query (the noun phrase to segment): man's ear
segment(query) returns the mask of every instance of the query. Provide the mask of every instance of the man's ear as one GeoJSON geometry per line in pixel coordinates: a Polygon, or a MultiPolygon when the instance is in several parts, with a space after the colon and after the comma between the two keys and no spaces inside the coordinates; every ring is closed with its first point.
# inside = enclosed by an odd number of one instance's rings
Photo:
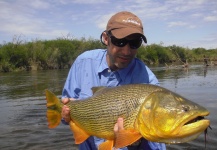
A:
{"type": "Polygon", "coordinates": [[[107,34],[105,33],[107,32],[103,32],[102,35],[102,40],[105,45],[108,45],[108,42],[109,38],[107,34]]]}

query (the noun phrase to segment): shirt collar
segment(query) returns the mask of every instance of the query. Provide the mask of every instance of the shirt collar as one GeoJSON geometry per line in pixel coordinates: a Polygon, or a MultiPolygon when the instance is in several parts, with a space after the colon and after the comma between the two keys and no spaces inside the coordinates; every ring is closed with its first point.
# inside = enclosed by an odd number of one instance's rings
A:
{"type": "Polygon", "coordinates": [[[106,59],[107,49],[103,55],[101,62],[99,65],[98,70],[98,74],[103,72],[105,69],[109,69],[106,59]]]}

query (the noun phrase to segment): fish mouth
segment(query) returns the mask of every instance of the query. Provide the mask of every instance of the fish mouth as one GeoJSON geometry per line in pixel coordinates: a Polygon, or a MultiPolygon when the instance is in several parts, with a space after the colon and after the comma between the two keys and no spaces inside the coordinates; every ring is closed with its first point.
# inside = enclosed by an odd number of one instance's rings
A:
{"type": "Polygon", "coordinates": [[[175,139],[174,143],[180,143],[186,142],[192,140],[196,138],[207,129],[210,125],[210,120],[205,119],[205,116],[209,115],[209,112],[204,112],[206,113],[195,116],[192,116],[188,118],[188,119],[181,128],[181,129],[178,134],[177,137],[179,139],[178,142],[175,139]],[[181,139],[183,140],[180,140],[181,139]]]}
{"type": "Polygon", "coordinates": [[[186,121],[183,126],[183,128],[190,128],[194,129],[201,130],[204,128],[205,128],[204,130],[209,126],[210,122],[209,120],[205,119],[206,118],[204,117],[209,115],[209,112],[207,111],[200,113],[193,114],[195,115],[190,115],[186,121]]]}
{"type": "Polygon", "coordinates": [[[204,120],[206,118],[203,116],[197,116],[197,117],[190,120],[183,125],[186,125],[197,122],[197,121],[204,120]]]}
{"type": "Polygon", "coordinates": [[[207,111],[201,111],[203,112],[198,112],[193,115],[189,115],[189,116],[184,124],[184,126],[195,125],[193,124],[202,123],[205,121],[206,123],[207,119],[204,119],[206,118],[204,117],[209,115],[209,112],[207,111]]]}
{"type": "Polygon", "coordinates": [[[170,138],[164,140],[165,143],[173,144],[176,143],[182,143],[190,141],[195,139],[209,127],[210,123],[210,121],[206,119],[205,120],[205,116],[209,115],[209,112],[203,112],[203,113],[191,115],[186,119],[182,125],[180,125],[180,130],[176,130],[176,131],[172,133],[170,138]]]}

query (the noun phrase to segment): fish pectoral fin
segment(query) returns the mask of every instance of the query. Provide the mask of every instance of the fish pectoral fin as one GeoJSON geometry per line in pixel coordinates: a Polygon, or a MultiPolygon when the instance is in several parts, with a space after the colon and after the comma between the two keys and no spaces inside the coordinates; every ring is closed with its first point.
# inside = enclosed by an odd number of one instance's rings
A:
{"type": "Polygon", "coordinates": [[[75,144],[80,144],[86,140],[90,135],[89,135],[82,129],[78,126],[72,121],[71,120],[69,124],[70,126],[71,131],[72,130],[75,141],[75,144]]]}
{"type": "Polygon", "coordinates": [[[142,136],[139,132],[133,129],[129,129],[127,130],[121,130],[116,133],[115,146],[116,148],[120,148],[125,147],[132,144],[133,143],[140,139],[142,136]]]}
{"type": "Polygon", "coordinates": [[[112,140],[108,140],[104,142],[99,145],[98,150],[112,150],[114,143],[114,141],[112,140]]]}

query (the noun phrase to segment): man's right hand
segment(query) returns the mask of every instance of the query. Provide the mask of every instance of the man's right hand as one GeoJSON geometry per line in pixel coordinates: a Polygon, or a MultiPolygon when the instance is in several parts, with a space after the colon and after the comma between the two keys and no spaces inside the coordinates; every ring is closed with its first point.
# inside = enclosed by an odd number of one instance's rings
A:
{"type": "Polygon", "coordinates": [[[70,110],[68,106],[65,105],[71,100],[75,100],[71,98],[63,98],[62,101],[63,104],[65,104],[62,108],[62,110],[61,115],[65,122],[68,123],[69,123],[71,119],[70,116],[70,110]]]}

